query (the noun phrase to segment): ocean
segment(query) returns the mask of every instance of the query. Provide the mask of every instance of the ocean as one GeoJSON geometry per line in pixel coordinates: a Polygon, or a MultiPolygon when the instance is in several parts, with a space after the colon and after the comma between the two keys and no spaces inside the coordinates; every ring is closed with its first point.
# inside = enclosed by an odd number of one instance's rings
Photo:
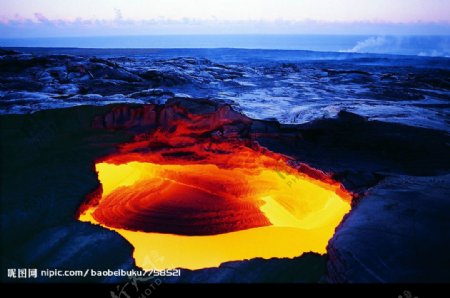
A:
{"type": "Polygon", "coordinates": [[[27,38],[0,38],[0,47],[46,47],[69,48],[132,49],[167,49],[220,48],[259,49],[284,50],[301,50],[327,52],[341,52],[408,55],[443,57],[450,57],[450,36],[393,36],[359,35],[151,35],[147,36],[117,36],[83,37],[27,38]]]}

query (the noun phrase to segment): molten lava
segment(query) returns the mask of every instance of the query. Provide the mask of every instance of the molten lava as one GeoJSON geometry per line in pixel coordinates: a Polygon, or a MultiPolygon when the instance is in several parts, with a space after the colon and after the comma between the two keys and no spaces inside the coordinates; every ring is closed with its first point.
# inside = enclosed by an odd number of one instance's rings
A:
{"type": "Polygon", "coordinates": [[[227,125],[244,121],[228,109],[204,115],[193,115],[178,109],[177,113],[186,113],[182,119],[172,119],[148,135],[139,135],[134,142],[123,145],[118,153],[98,161],[95,165],[101,187],[80,210],[79,220],[90,222],[118,232],[133,245],[136,264],[144,269],[188,268],[195,269],[219,266],[223,262],[256,258],[294,257],[309,251],[325,254],[327,243],[345,214],[350,210],[350,195],[341,186],[320,172],[304,166],[296,166],[286,157],[267,150],[237,134],[235,130],[227,135],[223,131],[224,121],[227,125]],[[218,128],[222,128],[221,133],[217,138],[218,128]]]}

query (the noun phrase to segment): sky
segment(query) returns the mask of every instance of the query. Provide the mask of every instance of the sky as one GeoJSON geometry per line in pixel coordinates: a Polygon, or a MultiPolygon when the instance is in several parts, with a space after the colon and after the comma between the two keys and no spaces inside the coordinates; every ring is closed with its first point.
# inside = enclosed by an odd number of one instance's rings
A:
{"type": "Polygon", "coordinates": [[[0,0],[0,35],[4,38],[32,37],[89,36],[176,34],[261,34],[265,33],[278,34],[347,34],[450,35],[450,0],[228,0],[0,0]]]}

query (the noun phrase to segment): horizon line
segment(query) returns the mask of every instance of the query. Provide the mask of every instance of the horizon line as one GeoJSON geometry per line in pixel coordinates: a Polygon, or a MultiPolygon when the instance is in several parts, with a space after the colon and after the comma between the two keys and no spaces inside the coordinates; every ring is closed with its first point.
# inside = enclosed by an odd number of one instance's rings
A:
{"type": "Polygon", "coordinates": [[[207,36],[211,37],[230,36],[337,36],[344,37],[342,36],[357,37],[450,37],[450,34],[441,34],[437,33],[423,34],[418,34],[412,33],[408,34],[404,33],[382,34],[358,33],[349,33],[345,34],[341,33],[218,33],[214,34],[210,33],[163,33],[157,34],[120,34],[116,35],[114,34],[92,35],[77,35],[55,36],[40,36],[10,37],[0,37],[0,40],[27,39],[42,39],[65,38],[118,38],[127,37],[125,38],[134,37],[159,37],[170,36],[174,37],[179,36],[207,36]]]}

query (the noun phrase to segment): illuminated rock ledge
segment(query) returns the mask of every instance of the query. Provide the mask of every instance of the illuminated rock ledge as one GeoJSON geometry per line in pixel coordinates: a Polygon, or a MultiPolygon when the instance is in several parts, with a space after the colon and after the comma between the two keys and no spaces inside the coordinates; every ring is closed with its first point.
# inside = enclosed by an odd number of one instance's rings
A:
{"type": "Polygon", "coordinates": [[[103,118],[97,120],[93,123],[109,129],[146,127],[149,131],[136,135],[134,141],[123,145],[116,153],[97,161],[95,166],[101,186],[80,209],[79,220],[90,222],[118,232],[135,247],[134,256],[137,265],[145,269],[181,268],[194,269],[217,267],[223,262],[256,258],[292,258],[311,251],[322,254],[326,252],[326,245],[344,216],[350,209],[351,195],[338,184],[322,173],[304,166],[300,167],[287,157],[267,150],[258,145],[246,132],[253,122],[226,106],[200,114],[192,114],[180,105],[166,105],[161,111],[150,105],[127,113],[119,108],[103,118]]]}

